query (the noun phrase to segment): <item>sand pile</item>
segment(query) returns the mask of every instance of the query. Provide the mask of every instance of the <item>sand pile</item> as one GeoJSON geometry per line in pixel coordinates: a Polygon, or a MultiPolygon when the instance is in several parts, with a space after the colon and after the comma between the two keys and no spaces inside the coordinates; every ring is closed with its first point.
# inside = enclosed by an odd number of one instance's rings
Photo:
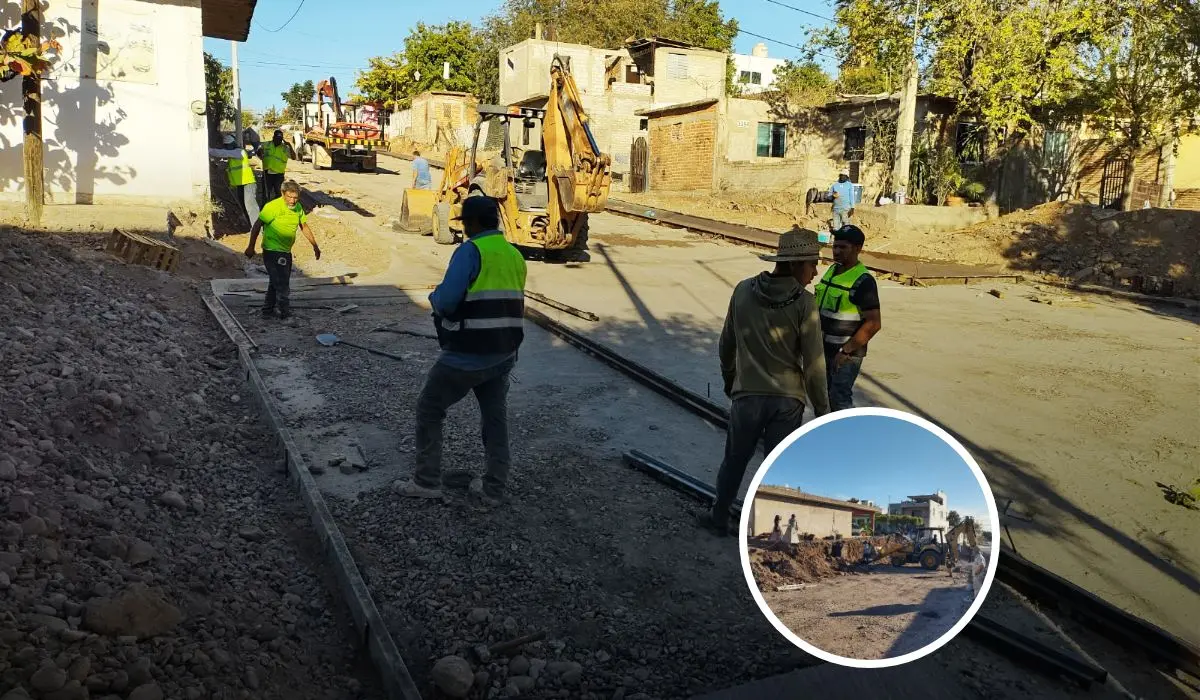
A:
{"type": "Polygon", "coordinates": [[[809,582],[833,575],[839,572],[839,566],[831,555],[831,542],[801,542],[781,551],[751,550],[750,557],[752,571],[760,588],[769,589],[782,585],[809,582]]]}

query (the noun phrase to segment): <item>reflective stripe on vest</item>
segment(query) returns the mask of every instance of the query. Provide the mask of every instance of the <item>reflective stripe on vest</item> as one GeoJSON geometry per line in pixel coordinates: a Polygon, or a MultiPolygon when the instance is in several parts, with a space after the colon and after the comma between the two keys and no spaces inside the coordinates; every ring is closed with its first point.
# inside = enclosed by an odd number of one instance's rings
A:
{"type": "Polygon", "coordinates": [[[285,172],[288,159],[288,154],[286,145],[282,144],[276,147],[273,143],[269,142],[263,146],[264,151],[263,164],[265,169],[272,174],[281,174],[285,172]]]}
{"type": "Polygon", "coordinates": [[[480,256],[480,272],[469,288],[453,320],[443,318],[438,325],[438,334],[444,349],[471,354],[496,354],[516,351],[523,340],[524,290],[526,279],[526,265],[521,253],[504,238],[503,234],[497,233],[474,238],[465,243],[475,246],[480,256]]]}
{"type": "Polygon", "coordinates": [[[231,187],[236,187],[255,183],[255,176],[248,157],[244,152],[240,160],[232,158],[228,160],[227,171],[229,183],[231,187]]]}
{"type": "Polygon", "coordinates": [[[863,322],[863,315],[850,299],[850,292],[857,280],[869,272],[864,264],[860,262],[854,266],[835,275],[835,267],[831,266],[814,289],[819,309],[824,340],[826,344],[842,345],[850,340],[863,322]]]}

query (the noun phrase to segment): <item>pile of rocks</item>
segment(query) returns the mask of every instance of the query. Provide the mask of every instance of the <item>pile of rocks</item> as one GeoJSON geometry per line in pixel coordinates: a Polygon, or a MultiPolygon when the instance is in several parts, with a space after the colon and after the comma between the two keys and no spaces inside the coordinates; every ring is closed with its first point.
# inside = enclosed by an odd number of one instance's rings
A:
{"type": "Polygon", "coordinates": [[[46,238],[0,228],[0,302],[6,318],[0,334],[0,570],[0,698],[58,700],[158,700],[164,698],[353,698],[382,696],[348,640],[345,617],[317,574],[319,548],[306,529],[304,512],[278,468],[280,456],[267,429],[248,404],[232,347],[203,311],[193,284],[148,269],[121,265],[96,250],[100,244],[86,237],[46,238]]]}

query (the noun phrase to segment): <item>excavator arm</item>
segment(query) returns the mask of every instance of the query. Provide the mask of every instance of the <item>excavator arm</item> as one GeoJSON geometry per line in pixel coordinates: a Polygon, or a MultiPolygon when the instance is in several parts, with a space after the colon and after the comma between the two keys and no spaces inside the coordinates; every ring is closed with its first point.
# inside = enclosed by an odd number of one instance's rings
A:
{"type": "Polygon", "coordinates": [[[593,134],[568,62],[556,53],[551,62],[551,83],[543,134],[548,179],[552,190],[557,196],[562,212],[572,214],[604,211],[611,183],[611,158],[600,149],[593,134]]]}

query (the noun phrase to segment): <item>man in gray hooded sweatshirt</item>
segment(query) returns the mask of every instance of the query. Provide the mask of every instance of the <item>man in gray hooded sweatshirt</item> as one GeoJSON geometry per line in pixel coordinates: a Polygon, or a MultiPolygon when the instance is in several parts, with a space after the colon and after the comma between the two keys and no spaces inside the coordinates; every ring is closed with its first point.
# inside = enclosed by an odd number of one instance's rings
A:
{"type": "Polygon", "coordinates": [[[726,395],[732,399],[724,459],[717,479],[717,496],[711,512],[700,515],[701,524],[719,535],[730,534],[731,507],[760,439],[767,454],[801,425],[806,403],[811,403],[818,417],[830,412],[822,331],[814,295],[805,289],[815,276],[820,248],[815,231],[795,230],[781,235],[777,254],[760,256],[763,260],[776,263],[773,270],[739,282],[733,293],[718,347],[726,395]]]}

